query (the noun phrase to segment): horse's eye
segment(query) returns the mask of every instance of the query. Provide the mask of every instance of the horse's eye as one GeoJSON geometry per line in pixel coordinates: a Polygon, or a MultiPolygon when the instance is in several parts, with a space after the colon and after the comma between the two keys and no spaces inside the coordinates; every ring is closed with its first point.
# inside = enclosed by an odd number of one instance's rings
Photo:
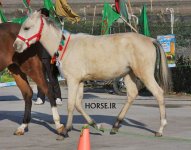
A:
{"type": "Polygon", "coordinates": [[[24,30],[26,30],[26,31],[30,29],[29,27],[25,27],[24,30]]]}

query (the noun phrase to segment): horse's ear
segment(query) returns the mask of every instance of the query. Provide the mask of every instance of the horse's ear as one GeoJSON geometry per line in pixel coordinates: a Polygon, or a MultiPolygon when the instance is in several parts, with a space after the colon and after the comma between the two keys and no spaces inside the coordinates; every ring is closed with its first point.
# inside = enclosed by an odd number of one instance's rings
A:
{"type": "Polygon", "coordinates": [[[34,16],[38,11],[36,9],[33,13],[34,16]]]}
{"type": "Polygon", "coordinates": [[[33,20],[35,18],[36,18],[40,17],[41,13],[40,11],[36,11],[36,9],[32,15],[33,20]]]}
{"type": "Polygon", "coordinates": [[[28,16],[32,15],[34,12],[32,9],[31,10],[28,14],[28,16]]]}

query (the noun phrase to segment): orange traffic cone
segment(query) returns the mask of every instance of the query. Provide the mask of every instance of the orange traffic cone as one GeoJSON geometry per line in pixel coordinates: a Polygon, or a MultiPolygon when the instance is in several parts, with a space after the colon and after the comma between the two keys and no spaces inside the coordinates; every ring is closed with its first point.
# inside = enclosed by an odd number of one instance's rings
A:
{"type": "Polygon", "coordinates": [[[83,127],[81,132],[79,141],[78,146],[78,150],[90,150],[90,141],[89,126],[87,125],[83,127]]]}

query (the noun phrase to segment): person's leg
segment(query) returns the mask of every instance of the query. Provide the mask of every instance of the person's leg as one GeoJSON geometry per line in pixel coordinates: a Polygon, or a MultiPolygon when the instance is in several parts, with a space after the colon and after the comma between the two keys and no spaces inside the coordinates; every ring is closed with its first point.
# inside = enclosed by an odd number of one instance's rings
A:
{"type": "MultiPolygon", "coordinates": [[[[45,95],[39,87],[37,85],[37,99],[35,103],[33,104],[39,105],[44,104],[45,100],[45,95]]],[[[42,60],[43,69],[43,73],[45,77],[45,79],[47,79],[46,76],[46,69],[44,60],[42,60]]]]}
{"type": "Polygon", "coordinates": [[[53,84],[53,90],[55,94],[55,98],[57,98],[61,100],[61,92],[59,82],[57,76],[58,72],[57,68],[54,64],[52,65],[51,63],[51,73],[52,77],[49,79],[52,80],[53,84]]]}
{"type": "Polygon", "coordinates": [[[49,84],[50,84],[52,88],[54,93],[54,97],[56,101],[57,104],[60,105],[62,104],[61,97],[61,92],[59,84],[57,77],[58,76],[53,73],[53,67],[52,69],[53,65],[51,63],[50,65],[50,61],[48,58],[45,65],[46,67],[46,72],[49,80],[49,84]]]}
{"type": "Polygon", "coordinates": [[[37,85],[37,92],[38,90],[37,94],[37,98],[41,98],[43,101],[44,103],[45,99],[45,95],[39,87],[37,85]]]}
{"type": "Polygon", "coordinates": [[[37,85],[37,99],[35,103],[33,103],[39,105],[44,103],[45,101],[45,95],[39,87],[37,85]]]}

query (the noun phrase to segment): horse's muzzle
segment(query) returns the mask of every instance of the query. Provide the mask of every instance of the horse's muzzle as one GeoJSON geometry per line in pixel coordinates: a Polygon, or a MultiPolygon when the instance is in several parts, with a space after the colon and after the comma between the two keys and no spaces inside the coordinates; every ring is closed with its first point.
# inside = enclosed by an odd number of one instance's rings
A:
{"type": "Polygon", "coordinates": [[[23,47],[21,42],[17,41],[15,41],[13,45],[14,48],[16,52],[21,53],[23,52],[23,48],[21,47],[23,47]]]}

